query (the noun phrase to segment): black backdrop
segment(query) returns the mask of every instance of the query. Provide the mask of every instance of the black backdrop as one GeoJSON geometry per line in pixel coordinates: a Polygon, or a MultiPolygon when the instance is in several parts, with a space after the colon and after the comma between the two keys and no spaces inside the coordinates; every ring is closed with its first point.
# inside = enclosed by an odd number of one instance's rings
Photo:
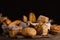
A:
{"type": "Polygon", "coordinates": [[[34,12],[38,18],[39,15],[44,15],[54,20],[54,23],[60,24],[59,13],[57,13],[57,10],[55,9],[57,9],[55,1],[45,1],[47,0],[43,1],[44,0],[40,1],[42,0],[38,1],[33,0],[35,1],[25,1],[27,0],[23,1],[18,0],[16,1],[8,1],[10,0],[6,1],[7,0],[3,1],[0,1],[0,13],[4,14],[2,15],[4,16],[8,16],[11,20],[22,19],[22,15],[26,15],[28,17],[29,12],[34,12]]]}

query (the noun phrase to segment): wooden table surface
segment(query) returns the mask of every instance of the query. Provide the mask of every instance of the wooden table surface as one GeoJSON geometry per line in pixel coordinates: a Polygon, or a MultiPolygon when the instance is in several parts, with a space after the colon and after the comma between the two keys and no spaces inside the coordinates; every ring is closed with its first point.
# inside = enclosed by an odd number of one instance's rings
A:
{"type": "Polygon", "coordinates": [[[7,36],[0,36],[0,40],[60,40],[60,35],[49,35],[49,37],[44,37],[32,38],[11,38],[7,36]]]}

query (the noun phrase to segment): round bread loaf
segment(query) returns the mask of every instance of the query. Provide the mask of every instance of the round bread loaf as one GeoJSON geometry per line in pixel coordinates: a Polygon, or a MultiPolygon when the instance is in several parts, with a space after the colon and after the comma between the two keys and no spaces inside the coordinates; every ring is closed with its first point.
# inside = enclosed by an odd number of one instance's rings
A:
{"type": "Polygon", "coordinates": [[[34,28],[26,27],[27,28],[23,28],[22,31],[22,35],[27,36],[28,36],[32,37],[36,35],[36,30],[34,28]]]}
{"type": "Polygon", "coordinates": [[[59,33],[60,35],[60,25],[57,25],[55,24],[51,26],[51,30],[50,30],[52,34],[59,33]]]}

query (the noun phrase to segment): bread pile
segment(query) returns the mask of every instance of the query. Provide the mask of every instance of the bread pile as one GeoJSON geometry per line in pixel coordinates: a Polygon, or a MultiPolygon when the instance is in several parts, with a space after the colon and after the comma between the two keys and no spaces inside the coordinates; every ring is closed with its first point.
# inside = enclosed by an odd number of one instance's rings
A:
{"type": "Polygon", "coordinates": [[[24,14],[22,19],[23,19],[23,21],[20,20],[16,20],[12,22],[10,19],[6,19],[5,17],[0,17],[0,21],[2,21],[4,19],[4,20],[7,20],[3,22],[3,25],[7,25],[8,28],[9,28],[9,35],[10,35],[10,37],[15,37],[19,32],[21,35],[23,35],[23,36],[30,36],[30,37],[33,37],[36,36],[38,34],[38,35],[47,35],[49,30],[53,34],[53,33],[60,33],[60,25],[56,25],[55,23],[54,25],[51,25],[50,19],[48,17],[41,15],[38,17],[38,19],[36,20],[36,17],[34,13],[32,12],[29,14],[29,21],[27,18],[24,14]],[[4,18],[5,18],[5,19],[4,18]],[[8,25],[7,24],[8,24],[8,25]]]}

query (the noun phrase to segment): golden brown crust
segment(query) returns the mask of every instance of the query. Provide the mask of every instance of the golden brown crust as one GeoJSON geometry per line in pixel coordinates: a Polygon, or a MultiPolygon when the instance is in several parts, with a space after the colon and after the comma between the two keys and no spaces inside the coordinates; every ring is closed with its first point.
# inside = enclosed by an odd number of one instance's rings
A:
{"type": "Polygon", "coordinates": [[[36,22],[36,17],[34,13],[32,11],[29,15],[29,21],[34,22],[36,22]]]}
{"type": "Polygon", "coordinates": [[[53,32],[60,33],[60,25],[54,24],[51,26],[51,30],[49,31],[53,32]]]}
{"type": "Polygon", "coordinates": [[[49,18],[45,16],[41,15],[40,15],[37,20],[37,22],[40,21],[44,22],[48,22],[49,20],[49,18]]]}
{"type": "Polygon", "coordinates": [[[9,19],[6,19],[6,22],[8,25],[13,22],[9,19]]]}
{"type": "Polygon", "coordinates": [[[21,20],[17,20],[13,21],[10,25],[9,23],[9,26],[16,25],[20,24],[21,22],[21,20]]]}
{"type": "Polygon", "coordinates": [[[42,27],[40,26],[35,26],[35,28],[37,32],[38,35],[41,35],[42,33],[42,27]]]}
{"type": "Polygon", "coordinates": [[[22,35],[26,36],[30,36],[31,37],[36,35],[36,30],[33,28],[28,27],[23,29],[22,30],[22,35]]]}

